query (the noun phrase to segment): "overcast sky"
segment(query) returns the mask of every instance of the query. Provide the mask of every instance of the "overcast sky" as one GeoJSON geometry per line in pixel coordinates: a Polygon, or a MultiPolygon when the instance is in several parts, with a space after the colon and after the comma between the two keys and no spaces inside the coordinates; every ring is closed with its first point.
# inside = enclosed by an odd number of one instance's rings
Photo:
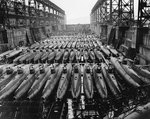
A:
{"type": "Polygon", "coordinates": [[[67,19],[67,24],[79,24],[77,23],[83,24],[90,23],[90,14],[91,10],[97,1],[98,0],[49,0],[51,1],[60,7],[65,11],[67,19]]]}
{"type": "MultiPolygon", "coordinates": [[[[57,5],[64,10],[66,14],[67,24],[83,24],[90,23],[90,14],[92,9],[95,4],[96,4],[97,0],[49,0],[51,1],[55,4],[57,5]]],[[[137,16],[137,8],[138,0],[134,0],[134,13],[136,19],[137,16]]],[[[29,0],[25,0],[26,2],[29,0]]]]}

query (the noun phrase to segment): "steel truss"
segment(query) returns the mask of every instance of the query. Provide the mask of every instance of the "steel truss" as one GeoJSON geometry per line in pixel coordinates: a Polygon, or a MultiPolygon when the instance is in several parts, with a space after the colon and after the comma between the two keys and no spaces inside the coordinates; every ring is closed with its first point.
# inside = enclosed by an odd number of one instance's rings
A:
{"type": "Polygon", "coordinates": [[[119,21],[118,19],[118,24],[121,26],[130,26],[134,24],[134,0],[119,0],[119,4],[118,15],[119,21]]]}
{"type": "Polygon", "coordinates": [[[92,10],[91,13],[91,23],[99,23],[105,25],[103,24],[108,24],[120,26],[131,26],[129,25],[133,24],[134,18],[134,1],[132,0],[103,0],[101,1],[99,0],[95,5],[92,10]]]}
{"type": "Polygon", "coordinates": [[[149,25],[150,23],[150,1],[148,0],[139,0],[138,13],[138,25],[141,27],[147,25],[149,25]]]}

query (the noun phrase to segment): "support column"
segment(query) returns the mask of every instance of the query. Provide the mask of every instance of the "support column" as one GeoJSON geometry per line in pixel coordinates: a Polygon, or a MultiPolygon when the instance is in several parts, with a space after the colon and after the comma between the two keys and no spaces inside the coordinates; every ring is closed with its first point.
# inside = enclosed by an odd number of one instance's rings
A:
{"type": "Polygon", "coordinates": [[[110,21],[110,25],[112,22],[112,0],[110,0],[110,17],[109,15],[110,21]]]}

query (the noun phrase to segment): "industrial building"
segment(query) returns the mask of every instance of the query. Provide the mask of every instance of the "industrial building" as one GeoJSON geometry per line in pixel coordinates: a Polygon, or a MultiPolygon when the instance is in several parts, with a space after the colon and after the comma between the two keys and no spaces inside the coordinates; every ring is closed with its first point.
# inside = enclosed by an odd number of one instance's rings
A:
{"type": "Polygon", "coordinates": [[[40,41],[38,40],[45,39],[48,35],[49,37],[51,33],[59,30],[63,30],[65,27],[65,11],[50,1],[48,0],[1,0],[0,3],[0,22],[1,28],[0,26],[1,40],[1,50],[2,52],[6,51],[9,47],[13,48],[19,45],[18,43],[20,42],[24,42],[24,44],[31,43],[31,44],[35,41],[40,41]]]}
{"type": "Polygon", "coordinates": [[[136,54],[139,56],[137,56],[141,64],[149,64],[150,59],[149,58],[149,34],[150,14],[150,4],[148,0],[98,0],[91,12],[91,29],[98,35],[102,38],[107,39],[107,43],[110,44],[114,44],[116,49],[118,49],[125,54],[129,55],[130,59],[133,55],[133,58],[136,54]],[[127,52],[129,48],[133,50],[129,53],[127,53],[127,52]]]}
{"type": "Polygon", "coordinates": [[[66,11],[49,0],[0,0],[0,119],[149,119],[150,117],[150,43],[150,0],[98,0],[93,6],[89,14],[90,20],[90,24],[67,24],[67,16],[66,11]]]}

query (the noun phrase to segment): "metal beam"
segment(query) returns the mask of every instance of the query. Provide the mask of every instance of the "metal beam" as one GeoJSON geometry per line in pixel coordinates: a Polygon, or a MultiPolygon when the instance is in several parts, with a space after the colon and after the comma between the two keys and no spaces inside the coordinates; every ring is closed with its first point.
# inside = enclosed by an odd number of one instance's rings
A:
{"type": "Polygon", "coordinates": [[[138,26],[142,27],[145,26],[149,25],[150,23],[150,1],[148,0],[139,0],[138,7],[138,26]]]}
{"type": "MultiPolygon", "coordinates": [[[[91,11],[91,14],[93,14],[98,10],[96,9],[100,9],[100,12],[97,17],[100,17],[100,23],[103,24],[107,24],[121,26],[128,26],[133,25],[134,17],[134,4],[133,0],[98,0],[98,2],[96,3],[91,11]]],[[[93,21],[95,21],[94,19],[93,21]]],[[[91,16],[92,18],[92,15],[91,16]]]]}

